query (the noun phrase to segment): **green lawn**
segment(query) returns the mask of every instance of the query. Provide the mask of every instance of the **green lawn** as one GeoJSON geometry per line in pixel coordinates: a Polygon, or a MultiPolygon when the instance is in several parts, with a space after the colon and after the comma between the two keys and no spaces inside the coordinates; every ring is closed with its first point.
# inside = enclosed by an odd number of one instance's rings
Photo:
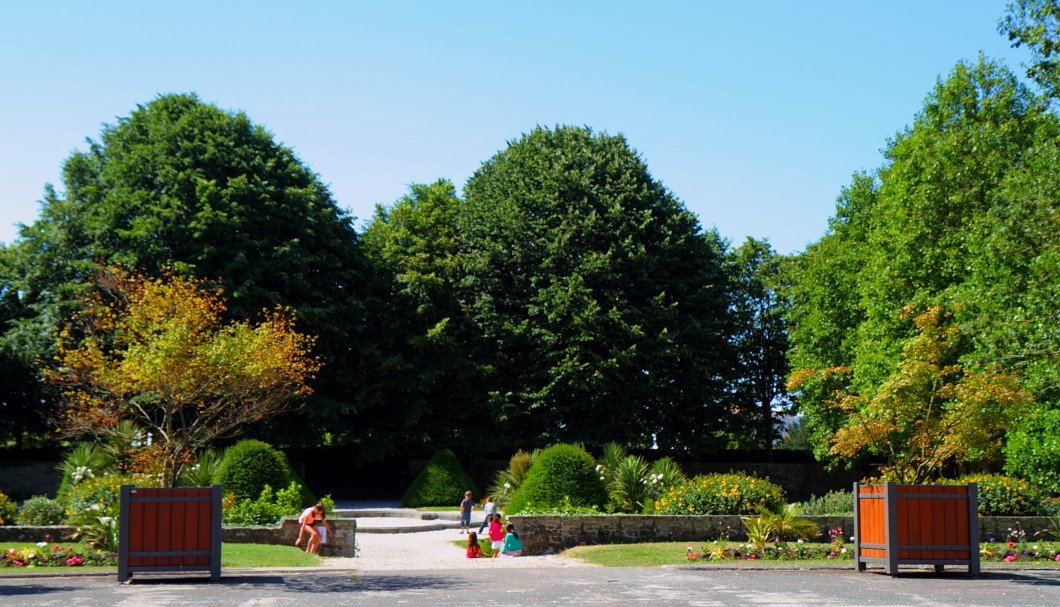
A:
{"type": "MultiPolygon", "coordinates": [[[[223,543],[222,548],[222,567],[235,568],[276,567],[308,567],[321,565],[322,557],[305,553],[302,549],[292,546],[223,543]]],[[[62,546],[58,552],[67,555],[82,554],[86,551],[81,544],[68,542],[40,547],[34,544],[21,544],[5,545],[0,548],[5,554],[12,548],[23,555],[33,552],[52,553],[51,548],[56,545],[62,546]],[[70,552],[65,551],[67,547],[71,548],[70,552]]],[[[93,570],[116,570],[116,566],[82,566],[77,567],[45,566],[20,567],[16,566],[0,566],[0,574],[17,572],[36,571],[60,571],[64,569],[93,570]]]]}

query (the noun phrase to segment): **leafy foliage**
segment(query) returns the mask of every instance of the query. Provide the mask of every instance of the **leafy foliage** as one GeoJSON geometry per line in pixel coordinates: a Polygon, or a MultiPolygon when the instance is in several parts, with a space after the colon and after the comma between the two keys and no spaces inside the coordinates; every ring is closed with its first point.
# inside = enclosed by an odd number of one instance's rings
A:
{"type": "Polygon", "coordinates": [[[727,284],[722,267],[722,243],[716,233],[703,234],[694,216],[649,173],[646,166],[621,136],[597,135],[587,128],[536,128],[487,160],[466,183],[457,222],[463,245],[460,302],[481,336],[481,346],[492,373],[488,378],[489,406],[501,434],[516,444],[538,444],[558,440],[601,444],[611,440],[648,448],[654,439],[660,447],[702,453],[716,448],[731,419],[722,401],[731,365],[727,284]]]}
{"type": "Polygon", "coordinates": [[[1060,493],[1060,409],[1038,409],[1022,419],[1018,425],[1010,431],[1005,448],[1005,471],[1011,474],[1021,474],[1051,493],[1060,493]]]}
{"type": "Polygon", "coordinates": [[[274,492],[271,486],[266,484],[256,499],[244,499],[236,501],[235,505],[223,511],[223,524],[233,526],[272,526],[281,522],[284,517],[298,513],[303,502],[300,496],[300,486],[293,480],[286,488],[274,492]]]}
{"type": "Polygon", "coordinates": [[[776,508],[785,503],[783,489],[767,480],[736,473],[701,475],[668,489],[654,504],[654,511],[658,514],[708,515],[725,514],[751,514],[757,512],[759,507],[776,508]]]}
{"type": "Polygon", "coordinates": [[[253,500],[259,497],[266,486],[277,487],[287,487],[291,482],[296,480],[292,475],[292,469],[285,455],[267,443],[254,439],[245,439],[228,448],[221,466],[220,479],[226,493],[233,493],[238,500],[253,500]]]}
{"type": "Polygon", "coordinates": [[[465,491],[471,490],[473,498],[478,495],[478,490],[469,476],[451,450],[443,449],[434,455],[413,481],[400,501],[403,507],[450,506],[459,504],[464,497],[465,491]]]}
{"type": "Polygon", "coordinates": [[[974,482],[977,484],[979,509],[980,516],[1040,516],[1048,514],[1044,506],[1046,495],[1041,488],[1025,480],[1001,475],[987,474],[973,474],[951,480],[941,481],[946,484],[965,484],[974,482]]]}
{"type": "MultiPolygon", "coordinates": [[[[73,152],[62,165],[62,188],[47,187],[38,220],[20,229],[19,239],[4,251],[0,274],[8,307],[2,342],[11,344],[20,362],[5,369],[34,371],[33,360],[51,360],[54,350],[53,330],[77,308],[79,297],[95,276],[98,264],[134,267],[154,276],[171,267],[181,276],[217,280],[230,299],[224,319],[248,322],[281,305],[294,311],[308,334],[317,335],[319,354],[338,367],[357,366],[360,352],[348,346],[362,342],[367,269],[351,219],[332,199],[325,185],[291,150],[277,143],[269,132],[242,113],[226,111],[188,94],[162,95],[103,128],[98,139],[89,142],[86,150],[73,152]]],[[[338,428],[338,414],[368,390],[361,379],[372,374],[352,373],[336,377],[335,372],[322,375],[319,388],[330,398],[320,398],[309,419],[281,427],[306,432],[306,443],[321,436],[316,423],[338,428]]],[[[14,401],[36,413],[40,400],[51,396],[33,377],[23,378],[9,387],[20,392],[14,401]]]]}
{"type": "Polygon", "coordinates": [[[1041,85],[1049,95],[1055,98],[1060,94],[1060,4],[1055,0],[1016,0],[1008,5],[1008,12],[1001,21],[998,27],[1000,32],[1007,35],[1014,47],[1027,46],[1031,51],[1035,60],[1028,68],[1027,75],[1041,85]]]}
{"type": "Polygon", "coordinates": [[[530,509],[538,510],[556,507],[567,504],[575,508],[585,507],[603,509],[608,501],[607,491],[591,456],[582,447],[566,444],[557,444],[543,450],[534,460],[525,480],[508,504],[505,512],[509,515],[530,509]]]}
{"type": "Polygon", "coordinates": [[[848,515],[852,514],[854,510],[853,493],[851,490],[838,490],[831,491],[823,495],[814,496],[801,504],[801,508],[804,514],[809,515],[848,515]]]}
{"type": "Polygon", "coordinates": [[[183,278],[171,273],[158,280],[112,268],[96,276],[99,291],[84,299],[82,310],[61,330],[58,339],[58,366],[45,372],[49,381],[61,388],[66,408],[60,423],[67,436],[116,435],[126,438],[120,423],[131,419],[152,433],[159,459],[150,458],[161,466],[164,484],[172,487],[196,451],[220,438],[244,432],[247,426],[285,411],[294,399],[312,393],[308,383],[321,365],[308,355],[313,339],[295,332],[287,310],[277,309],[256,325],[223,321],[224,301],[219,292],[208,290],[202,281],[183,278]]]}
{"type": "Polygon", "coordinates": [[[487,370],[480,350],[478,333],[458,299],[463,244],[456,224],[460,201],[451,182],[442,179],[432,184],[411,184],[408,194],[386,207],[378,206],[363,235],[364,250],[376,273],[375,281],[387,290],[379,295],[386,304],[370,311],[379,315],[370,325],[383,331],[375,336],[386,371],[378,396],[383,402],[374,415],[369,412],[358,416],[363,429],[376,434],[382,426],[401,438],[386,445],[389,453],[399,452],[405,436],[431,449],[461,447],[463,453],[488,453],[497,448],[496,432],[485,435],[472,431],[476,423],[491,420],[482,386],[487,370]]]}
{"type": "Polygon", "coordinates": [[[504,508],[522,484],[540,451],[536,449],[528,452],[519,449],[510,459],[508,468],[498,472],[488,490],[488,494],[500,508],[504,508]]]}
{"type": "Polygon", "coordinates": [[[731,338],[736,350],[737,370],[734,375],[732,401],[746,427],[734,433],[734,443],[772,451],[782,416],[789,412],[790,403],[787,397],[785,382],[788,371],[788,336],[785,314],[789,303],[780,290],[780,275],[782,259],[767,242],[749,238],[726,256],[726,270],[732,281],[732,308],[734,327],[731,338]]]}
{"type": "Polygon", "coordinates": [[[65,510],[61,503],[46,496],[34,496],[21,504],[18,511],[17,520],[18,524],[39,526],[58,525],[63,523],[65,519],[65,510]]]}
{"type": "Polygon", "coordinates": [[[208,487],[222,482],[222,475],[225,452],[212,449],[206,449],[199,452],[196,462],[184,470],[179,481],[180,485],[192,487],[208,487]]]}
{"type": "Polygon", "coordinates": [[[0,525],[11,525],[16,523],[16,517],[18,510],[18,506],[12,499],[2,492],[0,492],[0,525]]]}
{"type": "Polygon", "coordinates": [[[1012,421],[1029,408],[1031,396],[1020,389],[1015,375],[981,369],[965,369],[954,360],[960,334],[958,329],[947,323],[947,317],[940,308],[934,308],[913,318],[920,334],[906,344],[897,371],[886,380],[872,398],[846,394],[837,403],[849,416],[847,424],[838,431],[832,440],[832,454],[852,458],[865,450],[887,457],[887,464],[882,470],[885,480],[916,483],[935,477],[946,462],[986,461],[1000,452],[1002,438],[1012,421]]]}
{"type": "MultiPolygon", "coordinates": [[[[903,310],[950,309],[963,339],[951,345],[945,365],[957,365],[974,380],[997,386],[995,379],[1018,391],[1023,380],[1042,404],[1056,403],[1055,378],[1055,323],[1045,303],[1055,281],[1053,257],[1055,201],[1051,180],[1058,121],[1043,102],[999,64],[981,57],[977,62],[958,64],[929,94],[911,126],[887,142],[884,165],[870,173],[858,175],[842,193],[827,234],[787,266],[782,290],[791,300],[791,374],[788,379],[819,458],[836,460],[852,457],[852,449],[836,449],[832,439],[843,426],[851,427],[848,413],[861,405],[842,398],[854,395],[878,405],[919,384],[911,375],[922,362],[911,361],[907,348],[920,329],[903,321],[903,310]],[[1018,367],[1024,380],[1011,374],[1018,367]]],[[[987,424],[986,433],[969,437],[968,461],[998,460],[1000,449],[996,425],[987,424]]],[[[921,464],[943,454],[925,452],[921,464]]],[[[889,436],[889,430],[876,427],[877,436],[889,436]]]]}

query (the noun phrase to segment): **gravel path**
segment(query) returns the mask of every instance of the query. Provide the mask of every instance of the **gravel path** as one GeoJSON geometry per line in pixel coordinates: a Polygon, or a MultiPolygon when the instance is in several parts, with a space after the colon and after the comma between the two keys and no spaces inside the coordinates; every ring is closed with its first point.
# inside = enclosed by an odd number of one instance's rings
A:
{"type": "Polygon", "coordinates": [[[466,535],[450,529],[446,530],[388,534],[384,533],[365,533],[356,535],[358,550],[357,556],[353,558],[325,558],[324,565],[328,567],[363,570],[444,570],[458,568],[564,568],[593,566],[580,561],[557,555],[468,559],[463,548],[453,544],[454,540],[466,542],[466,535]]]}

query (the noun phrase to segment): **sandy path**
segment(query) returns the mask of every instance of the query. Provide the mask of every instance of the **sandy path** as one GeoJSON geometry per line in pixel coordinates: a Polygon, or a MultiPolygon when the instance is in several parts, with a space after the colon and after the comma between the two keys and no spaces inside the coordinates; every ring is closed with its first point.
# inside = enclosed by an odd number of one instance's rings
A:
{"type": "Polygon", "coordinates": [[[355,558],[326,558],[324,564],[329,567],[364,570],[438,570],[459,568],[529,568],[552,567],[587,567],[592,566],[577,560],[555,555],[508,558],[490,558],[470,559],[466,558],[464,549],[453,544],[453,541],[466,540],[466,536],[454,530],[447,530],[406,533],[364,533],[355,535],[359,551],[355,558]]]}

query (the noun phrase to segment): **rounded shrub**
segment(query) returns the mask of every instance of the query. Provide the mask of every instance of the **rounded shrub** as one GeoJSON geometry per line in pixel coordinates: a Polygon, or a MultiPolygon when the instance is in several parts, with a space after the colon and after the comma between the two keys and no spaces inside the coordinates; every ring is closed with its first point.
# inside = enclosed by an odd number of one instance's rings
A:
{"type": "Polygon", "coordinates": [[[939,481],[944,484],[965,484],[973,482],[977,483],[979,514],[983,516],[1039,516],[1048,514],[1046,510],[1046,494],[1040,487],[1023,479],[995,474],[975,474],[963,476],[955,480],[939,481]]]}
{"type": "Polygon", "coordinates": [[[0,491],[0,525],[12,525],[16,523],[17,506],[14,501],[10,499],[7,495],[0,491]]]}
{"type": "Polygon", "coordinates": [[[528,510],[540,512],[552,509],[589,508],[601,510],[607,506],[609,496],[594,460],[582,447],[566,444],[558,444],[543,450],[535,458],[525,480],[512,497],[505,511],[508,515],[528,510]]]}
{"type": "MultiPolygon", "coordinates": [[[[291,481],[299,482],[293,476],[291,467],[284,455],[267,443],[258,440],[248,439],[240,441],[226,450],[221,468],[220,477],[225,493],[233,493],[238,500],[257,500],[267,484],[274,489],[288,487],[291,481]]],[[[307,503],[312,501],[312,496],[308,496],[307,503]]]]}
{"type": "Polygon", "coordinates": [[[22,503],[17,516],[18,523],[22,525],[42,526],[63,524],[65,517],[65,509],[59,502],[45,496],[34,496],[22,503]]]}
{"type": "Polygon", "coordinates": [[[415,478],[401,499],[401,503],[404,507],[453,506],[458,505],[464,497],[465,492],[469,490],[476,499],[479,495],[478,490],[470,477],[461,465],[452,451],[445,449],[437,452],[415,478]]]}
{"type": "Polygon", "coordinates": [[[670,488],[654,502],[654,509],[656,514],[687,515],[741,515],[757,513],[760,506],[773,510],[786,503],[782,488],[768,480],[737,473],[702,475],[670,488]]]}

